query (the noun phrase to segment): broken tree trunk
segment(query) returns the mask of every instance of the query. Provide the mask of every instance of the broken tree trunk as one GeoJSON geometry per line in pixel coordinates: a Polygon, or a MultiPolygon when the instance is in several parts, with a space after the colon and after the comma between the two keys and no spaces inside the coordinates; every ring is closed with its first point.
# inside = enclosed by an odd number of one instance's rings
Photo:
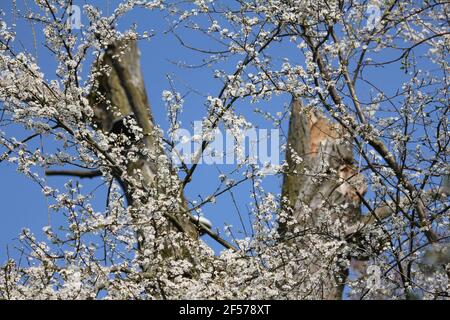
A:
{"type": "MultiPolygon", "coordinates": [[[[290,232],[296,227],[302,230],[308,230],[313,234],[321,234],[327,236],[331,239],[345,239],[348,227],[352,226],[360,217],[360,198],[357,194],[364,195],[366,188],[363,177],[354,166],[352,144],[345,136],[340,126],[331,122],[323,115],[317,111],[307,111],[302,105],[301,101],[294,99],[291,104],[291,113],[286,154],[288,169],[284,176],[282,192],[284,209],[291,216],[293,223],[280,223],[280,233],[286,241],[290,232]]],[[[348,271],[345,264],[338,263],[330,268],[331,272],[322,276],[321,282],[315,288],[321,297],[325,299],[341,299],[348,271]]],[[[314,241],[308,240],[306,236],[301,243],[305,250],[311,251],[316,249],[309,246],[314,246],[314,241]]],[[[318,260],[309,262],[309,268],[312,273],[323,267],[318,260]]],[[[340,261],[346,257],[337,257],[340,261]]]]}
{"type": "MultiPolygon", "coordinates": [[[[198,236],[198,226],[192,222],[192,217],[186,214],[187,208],[181,185],[177,186],[168,185],[172,179],[161,179],[161,172],[173,172],[162,148],[161,139],[156,132],[141,72],[140,55],[136,41],[122,41],[122,42],[110,44],[105,51],[100,59],[94,66],[94,70],[98,72],[97,81],[97,86],[92,89],[89,99],[94,112],[94,124],[106,134],[116,134],[119,140],[122,133],[130,137],[131,143],[146,152],[139,152],[133,160],[129,160],[126,164],[127,178],[120,176],[115,177],[123,187],[129,206],[142,206],[146,200],[141,197],[137,198],[133,195],[137,189],[144,190],[155,190],[158,197],[164,196],[164,193],[171,192],[171,198],[179,199],[179,203],[172,206],[167,210],[166,215],[171,224],[170,228],[174,228],[193,238],[198,236]],[[138,139],[130,129],[133,124],[139,126],[141,135],[138,139]],[[173,189],[178,190],[175,197],[173,189]]],[[[142,248],[145,244],[145,232],[138,232],[138,245],[142,248]]],[[[173,255],[173,252],[167,252],[163,254],[173,255]]]]}
{"type": "MultiPolygon", "coordinates": [[[[340,224],[350,226],[359,219],[360,200],[357,193],[364,194],[365,190],[364,181],[353,165],[353,157],[352,144],[346,140],[340,127],[332,123],[318,112],[306,112],[298,100],[293,100],[286,158],[289,168],[284,177],[282,194],[287,200],[284,208],[290,212],[297,225],[304,229],[317,229],[324,233],[328,232],[334,237],[347,235],[344,227],[337,236],[333,226],[338,220],[340,224]],[[334,211],[332,219],[323,221],[321,214],[329,209],[340,208],[334,211]]],[[[157,174],[160,170],[158,156],[164,156],[160,138],[156,135],[139,63],[139,52],[135,41],[126,43],[116,43],[109,46],[95,68],[102,70],[98,79],[98,86],[91,94],[90,101],[94,111],[96,125],[106,133],[117,131],[123,133],[129,120],[122,120],[131,117],[142,130],[144,138],[139,141],[140,147],[148,150],[151,156],[140,156],[138,160],[127,163],[127,173],[146,188],[157,187],[160,194],[165,192],[164,186],[159,184],[157,174]]],[[[333,272],[323,277],[317,288],[325,299],[337,299],[341,298],[348,270],[346,266],[336,265],[333,272]]],[[[168,213],[172,227],[194,238],[198,236],[198,226],[193,222],[191,217],[180,214],[187,209],[180,184],[178,210],[168,213]]],[[[120,177],[116,177],[124,187],[130,205],[134,205],[132,186],[120,177]]],[[[289,233],[291,226],[287,224],[281,224],[280,229],[281,234],[289,233]]],[[[140,245],[145,246],[145,234],[138,234],[140,245]]],[[[317,266],[311,261],[311,271],[317,270],[321,266],[317,266]]],[[[181,252],[166,252],[168,256],[179,255],[181,252]]],[[[312,246],[305,238],[304,247],[312,246]]]]}

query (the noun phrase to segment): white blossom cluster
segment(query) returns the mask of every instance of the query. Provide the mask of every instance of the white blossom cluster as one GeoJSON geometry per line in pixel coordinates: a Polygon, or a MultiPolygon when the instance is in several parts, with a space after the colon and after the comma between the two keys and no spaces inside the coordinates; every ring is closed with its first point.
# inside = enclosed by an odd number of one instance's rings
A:
{"type": "MultiPolygon", "coordinates": [[[[442,177],[449,176],[449,34],[447,17],[450,9],[446,1],[376,1],[381,17],[376,25],[368,27],[367,1],[291,0],[215,1],[210,0],[174,1],[125,0],[108,17],[91,4],[82,8],[87,21],[79,32],[72,32],[65,22],[66,1],[35,1],[39,9],[25,17],[41,28],[46,47],[56,59],[55,80],[48,81],[32,54],[19,50],[14,27],[0,20],[0,160],[17,165],[18,171],[38,183],[49,202],[49,211],[65,220],[59,228],[49,225],[42,230],[45,240],[26,229],[20,234],[23,262],[11,259],[0,267],[0,299],[310,299],[333,298],[376,299],[448,299],[450,286],[449,193],[442,188],[442,177]],[[95,124],[96,116],[88,96],[98,88],[97,77],[112,72],[105,67],[93,68],[86,78],[87,61],[98,62],[110,43],[145,40],[149,33],[139,34],[135,27],[119,32],[118,19],[138,8],[167,11],[171,20],[171,30],[181,44],[194,51],[211,71],[211,81],[217,81],[222,89],[205,97],[204,134],[191,138],[207,147],[214,130],[221,124],[232,132],[236,140],[242,139],[242,131],[253,123],[239,108],[250,108],[280,128],[287,111],[270,103],[281,95],[303,100],[304,112],[320,112],[339,124],[353,145],[356,172],[363,175],[369,191],[356,196],[362,212],[348,217],[349,204],[313,203],[299,198],[291,208],[286,197],[265,190],[266,168],[242,160],[234,175],[219,174],[220,187],[200,202],[185,200],[182,190],[195,176],[196,165],[175,167],[163,151],[170,151],[176,129],[180,129],[185,99],[174,87],[161,93],[167,108],[170,127],[166,135],[154,124],[149,134],[135,118],[124,122],[133,134],[107,132],[95,124]],[[216,254],[203,239],[182,231],[176,224],[202,214],[205,204],[214,205],[221,196],[245,182],[251,185],[249,216],[251,231],[244,236],[228,225],[224,234],[201,229],[226,248],[216,254]],[[52,166],[69,166],[93,171],[109,186],[105,210],[94,210],[92,195],[84,193],[79,180],[68,178],[63,191],[51,186],[41,171],[52,166]],[[177,33],[181,29],[206,38],[210,48],[190,48],[177,33]],[[31,133],[27,139],[17,139],[6,129],[16,125],[31,133]],[[53,147],[43,150],[34,146],[36,136],[52,142],[53,147]],[[157,149],[150,149],[148,140],[157,141],[157,149]],[[259,110],[259,104],[271,105],[268,111],[259,110]]],[[[292,162],[273,169],[281,175],[295,165],[294,174],[324,186],[338,174],[329,163],[322,163],[319,170],[303,167],[306,154],[297,154],[288,141],[283,148],[292,152],[292,162]]],[[[346,190],[361,190],[355,179],[341,178],[346,190]]],[[[244,158],[246,152],[237,145],[235,152],[244,158]]],[[[109,111],[115,107],[107,100],[109,111]]]]}

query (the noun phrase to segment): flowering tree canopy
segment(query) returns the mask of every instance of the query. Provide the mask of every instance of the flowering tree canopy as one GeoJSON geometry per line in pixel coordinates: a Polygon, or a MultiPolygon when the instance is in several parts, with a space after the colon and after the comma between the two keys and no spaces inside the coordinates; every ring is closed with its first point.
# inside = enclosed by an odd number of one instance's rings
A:
{"type": "MultiPolygon", "coordinates": [[[[342,299],[445,299],[449,297],[450,260],[449,223],[449,87],[450,5],[445,0],[350,0],[188,0],[127,0],[118,5],[112,14],[104,14],[93,5],[76,6],[75,1],[35,0],[35,6],[21,13],[42,35],[45,47],[56,59],[54,74],[44,74],[33,54],[20,48],[14,26],[0,20],[0,161],[16,165],[18,170],[41,187],[52,214],[63,217],[62,222],[44,227],[45,241],[25,228],[20,236],[22,260],[10,259],[0,267],[0,299],[342,299]],[[118,23],[138,10],[159,11],[168,17],[166,36],[177,40],[180,48],[188,49],[203,62],[196,66],[179,63],[180,68],[204,68],[219,90],[205,97],[200,133],[192,135],[183,134],[180,119],[186,97],[178,92],[172,78],[168,79],[169,90],[161,92],[170,126],[164,131],[155,121],[146,92],[138,47],[155,35],[132,25],[122,31],[118,23]],[[230,151],[238,156],[231,175],[219,174],[220,187],[212,187],[207,197],[194,202],[185,195],[186,188],[195,178],[202,159],[207,164],[216,158],[215,138],[220,128],[225,128],[233,141],[244,142],[254,119],[242,113],[243,107],[265,117],[274,131],[289,127],[277,153],[284,157],[284,162],[262,161],[263,155],[253,156],[238,142],[230,151]],[[222,235],[202,215],[203,208],[245,183],[250,186],[249,231],[242,237],[228,226],[222,235]],[[94,199],[81,191],[80,178],[101,179],[107,187],[106,205],[99,211],[92,203],[94,199]],[[266,191],[266,181],[275,175],[283,180],[278,192],[266,191]],[[63,191],[53,186],[51,176],[67,177],[63,191]],[[200,45],[188,43],[187,31],[204,40],[200,45]],[[43,138],[52,148],[35,148],[34,140],[43,138]],[[194,141],[198,147],[194,152],[186,153],[182,147],[194,141]],[[9,128],[21,128],[26,138],[14,137],[9,128]],[[290,104],[284,106],[277,103],[277,96],[289,97],[290,104]],[[221,246],[220,253],[207,244],[214,242],[221,246]],[[255,107],[261,104],[269,105],[268,112],[255,107]],[[81,13],[86,21],[79,23],[81,13]]],[[[202,90],[202,83],[191,83],[192,90],[202,90]]]]}

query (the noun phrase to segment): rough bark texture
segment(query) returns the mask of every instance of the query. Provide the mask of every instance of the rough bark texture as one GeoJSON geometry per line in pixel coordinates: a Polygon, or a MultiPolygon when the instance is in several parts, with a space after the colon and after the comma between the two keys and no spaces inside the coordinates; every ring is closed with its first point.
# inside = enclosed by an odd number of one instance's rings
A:
{"type": "MultiPolygon", "coordinates": [[[[158,193],[164,193],[166,186],[158,180],[157,174],[162,164],[160,156],[165,157],[160,139],[155,133],[155,129],[141,71],[139,50],[135,41],[116,43],[109,45],[100,60],[94,67],[98,70],[109,70],[105,72],[101,72],[97,79],[98,87],[90,94],[90,103],[94,110],[94,123],[105,132],[123,133],[127,129],[128,119],[134,119],[142,131],[144,137],[136,141],[140,149],[148,151],[148,155],[140,155],[139,160],[127,163],[127,174],[136,179],[145,190],[157,187],[158,193]],[[143,175],[138,175],[139,171],[143,175]]],[[[179,195],[180,202],[177,210],[167,213],[173,227],[192,237],[198,237],[197,226],[193,224],[189,216],[180,213],[186,212],[187,206],[180,186],[179,195]]],[[[120,177],[116,177],[124,187],[129,205],[133,205],[132,186],[120,177]]],[[[142,240],[140,242],[146,241],[144,235],[140,235],[142,240]]]]}
{"type": "MultiPolygon", "coordinates": [[[[359,218],[359,209],[360,203],[356,192],[365,193],[365,184],[353,165],[352,145],[343,139],[341,129],[317,112],[304,112],[300,101],[293,100],[286,158],[290,170],[285,174],[282,193],[288,200],[287,209],[291,211],[293,216],[303,228],[319,227],[324,230],[333,226],[320,225],[320,214],[323,209],[344,204],[348,206],[344,213],[333,218],[341,220],[345,224],[350,225],[359,218]],[[304,208],[309,208],[311,214],[306,217],[303,213],[304,208]],[[297,161],[299,157],[303,158],[301,162],[297,161]],[[319,178],[325,174],[327,178],[319,178]]],[[[112,132],[120,119],[132,115],[144,134],[144,138],[140,143],[154,155],[153,161],[147,157],[141,157],[137,162],[129,163],[127,169],[129,175],[134,176],[137,168],[143,172],[141,183],[149,187],[158,183],[155,179],[158,166],[157,156],[164,154],[158,137],[154,135],[154,126],[139,63],[139,53],[136,42],[110,44],[99,63],[94,67],[111,69],[107,74],[102,74],[98,79],[98,87],[89,99],[94,110],[96,124],[105,132],[112,132]]],[[[348,271],[338,267],[336,273],[324,278],[321,288],[325,299],[340,299],[348,271]]],[[[198,237],[198,229],[189,217],[173,212],[171,218],[174,228],[193,237],[198,237]]],[[[133,200],[130,195],[132,191],[125,181],[121,181],[131,205],[133,200]]],[[[180,191],[180,212],[186,210],[182,189],[180,191]]],[[[281,225],[281,233],[288,231],[286,225],[281,225]]],[[[305,242],[305,246],[311,245],[305,242]]]]}
{"type": "MultiPolygon", "coordinates": [[[[360,217],[360,202],[358,194],[365,194],[366,188],[363,177],[354,165],[352,144],[346,140],[340,127],[332,123],[323,115],[316,111],[305,111],[300,100],[293,100],[291,106],[291,114],[288,137],[288,146],[286,154],[288,169],[284,177],[282,194],[284,198],[288,200],[285,204],[285,209],[290,212],[300,228],[306,230],[318,230],[322,233],[335,237],[344,238],[348,232],[345,227],[336,234],[335,225],[352,226],[360,217]],[[328,209],[338,208],[342,205],[346,206],[346,210],[334,210],[332,218],[323,220],[322,213],[328,209]]],[[[345,267],[335,266],[336,272],[324,277],[320,287],[324,299],[340,299],[348,271],[345,267]]],[[[285,224],[280,226],[282,234],[286,233],[289,228],[285,224]]],[[[304,245],[306,249],[311,244],[306,241],[304,245]]],[[[311,270],[319,268],[312,263],[311,270]]]]}

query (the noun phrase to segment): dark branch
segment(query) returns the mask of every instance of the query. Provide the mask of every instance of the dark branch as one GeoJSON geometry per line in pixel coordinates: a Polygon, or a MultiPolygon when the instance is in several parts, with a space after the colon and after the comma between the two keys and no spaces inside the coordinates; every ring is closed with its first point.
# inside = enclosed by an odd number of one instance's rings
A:
{"type": "Polygon", "coordinates": [[[99,170],[88,171],[82,170],[46,170],[45,173],[48,176],[75,176],[81,178],[94,178],[102,175],[102,172],[99,170]]]}

